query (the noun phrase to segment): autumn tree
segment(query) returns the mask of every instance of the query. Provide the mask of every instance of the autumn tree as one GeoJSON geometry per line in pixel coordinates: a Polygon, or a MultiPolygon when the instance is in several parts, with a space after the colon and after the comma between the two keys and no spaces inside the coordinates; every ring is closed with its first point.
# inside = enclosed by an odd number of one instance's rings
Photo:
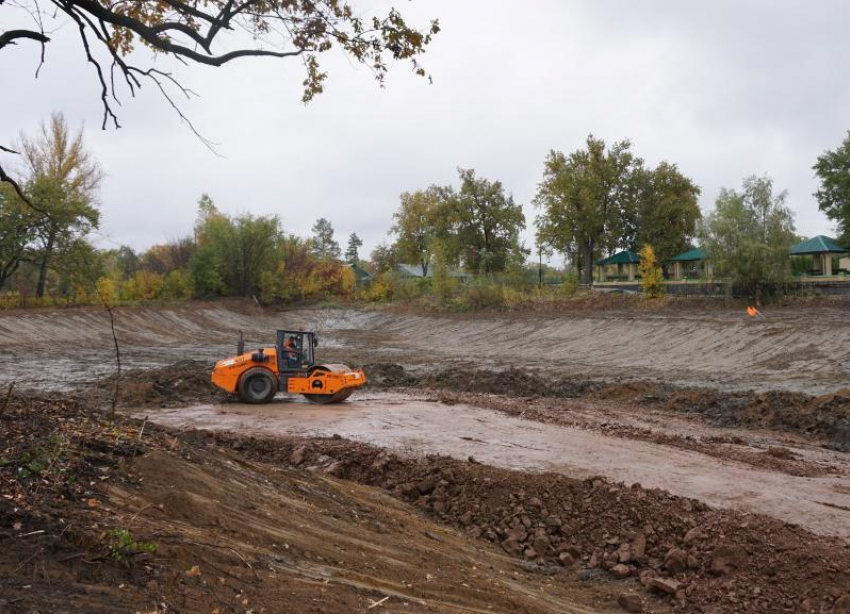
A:
{"type": "Polygon", "coordinates": [[[663,280],[663,275],[662,270],[652,245],[645,245],[639,252],[639,271],[641,278],[641,288],[644,295],[648,298],[658,298],[664,295],[665,290],[663,280]]]}
{"type": "Polygon", "coordinates": [[[98,164],[84,146],[82,128],[72,134],[62,114],[54,114],[49,123],[42,123],[39,134],[34,138],[22,136],[22,150],[27,169],[27,177],[24,186],[25,193],[41,215],[35,229],[34,257],[38,267],[37,298],[44,295],[47,276],[54,255],[72,247],[77,240],[83,238],[98,227],[100,215],[95,203],[102,176],[98,164]]]}
{"type": "Polygon", "coordinates": [[[393,247],[385,244],[380,244],[370,253],[370,263],[375,273],[382,274],[392,271],[399,262],[399,258],[393,247]]]}
{"type": "Polygon", "coordinates": [[[850,242],[850,131],[841,145],[834,150],[828,150],[818,158],[814,168],[816,174],[820,182],[820,186],[815,194],[820,210],[824,212],[830,220],[836,223],[842,242],[850,242]]]}
{"type": "Polygon", "coordinates": [[[319,218],[312,227],[312,237],[311,237],[313,253],[318,257],[324,259],[338,259],[342,253],[339,244],[334,238],[334,230],[330,221],[325,218],[319,218]]]}
{"type": "MultiPolygon", "coordinates": [[[[383,83],[389,66],[401,61],[408,62],[417,74],[426,76],[418,60],[440,28],[435,20],[424,28],[411,27],[395,8],[383,15],[367,16],[362,8],[341,0],[316,0],[301,3],[284,0],[234,2],[230,0],[140,0],[130,3],[99,2],[92,0],[55,0],[43,4],[33,0],[22,0],[12,3],[0,2],[0,12],[8,13],[2,22],[9,23],[12,12],[23,11],[29,14],[35,27],[0,31],[0,52],[10,45],[32,44],[39,67],[47,57],[44,52],[52,40],[52,33],[69,24],[78,36],[81,52],[91,65],[100,87],[100,98],[103,109],[102,127],[119,124],[115,109],[123,86],[133,97],[144,84],[149,84],[161,93],[184,120],[189,122],[177,105],[177,99],[193,95],[165,66],[181,63],[219,67],[248,58],[292,59],[301,62],[305,72],[302,97],[305,103],[324,90],[327,74],[320,65],[320,56],[336,47],[353,62],[368,67],[377,81],[383,83]],[[140,53],[140,47],[149,49],[150,53],[140,53]]],[[[21,194],[18,184],[0,167],[0,181],[8,181],[21,194]]],[[[11,146],[0,151],[13,152],[11,146]]]]}
{"type": "Polygon", "coordinates": [[[400,207],[393,215],[393,225],[390,232],[395,238],[393,249],[395,255],[406,263],[420,265],[423,277],[427,276],[431,259],[433,241],[440,234],[441,220],[445,222],[445,210],[442,191],[435,186],[424,190],[402,193],[400,197],[400,207]]]}
{"type": "Polygon", "coordinates": [[[447,206],[443,215],[452,222],[453,235],[448,238],[449,249],[458,254],[460,261],[467,270],[477,273],[488,274],[505,271],[511,264],[523,262],[526,253],[519,241],[519,232],[525,228],[525,218],[521,205],[517,204],[511,195],[505,193],[502,183],[477,177],[473,169],[458,169],[461,185],[458,191],[447,188],[443,190],[443,198],[447,206]]]}
{"type": "Polygon", "coordinates": [[[786,206],[787,192],[774,193],[772,180],[767,177],[751,176],[744,180],[742,191],[723,189],[716,201],[714,210],[707,216],[701,230],[703,246],[719,275],[730,278],[736,286],[750,293],[754,299],[758,300],[764,286],[776,285],[785,281],[790,274],[789,252],[796,239],[792,211],[786,206]]]}
{"type": "Polygon", "coordinates": [[[359,261],[359,249],[363,246],[363,242],[356,233],[352,233],[349,237],[347,248],[345,254],[346,261],[351,264],[357,264],[359,261]]]}
{"type": "Polygon", "coordinates": [[[187,268],[196,249],[195,241],[190,237],[185,237],[162,244],[153,245],[140,256],[139,263],[143,269],[165,275],[172,271],[187,268]]]}
{"type": "Polygon", "coordinates": [[[629,140],[614,143],[609,149],[604,141],[589,135],[585,147],[566,155],[559,151],[552,150],[545,161],[543,181],[539,184],[534,203],[542,212],[536,219],[538,242],[559,252],[578,256],[583,262],[582,270],[584,283],[591,284],[594,259],[598,250],[611,251],[624,245],[628,219],[634,219],[638,193],[638,178],[643,167],[642,161],[631,153],[629,140]]]}

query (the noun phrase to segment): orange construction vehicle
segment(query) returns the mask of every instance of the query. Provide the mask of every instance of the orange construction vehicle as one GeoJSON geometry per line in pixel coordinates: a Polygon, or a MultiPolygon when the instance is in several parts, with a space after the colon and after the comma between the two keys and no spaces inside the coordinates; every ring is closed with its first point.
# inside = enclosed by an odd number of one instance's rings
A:
{"type": "Polygon", "coordinates": [[[320,404],[338,403],[348,398],[354,390],[366,383],[366,376],[362,369],[351,369],[341,364],[316,364],[314,354],[319,341],[314,332],[278,330],[275,345],[245,352],[244,341],[240,339],[237,345],[237,356],[216,362],[211,378],[214,384],[227,392],[236,393],[243,402],[255,404],[270,402],[278,392],[303,395],[309,401],[320,404]]]}

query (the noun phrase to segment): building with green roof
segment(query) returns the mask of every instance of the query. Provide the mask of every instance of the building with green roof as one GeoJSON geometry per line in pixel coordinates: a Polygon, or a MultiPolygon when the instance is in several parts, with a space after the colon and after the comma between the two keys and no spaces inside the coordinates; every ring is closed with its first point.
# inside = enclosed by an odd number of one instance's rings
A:
{"type": "Polygon", "coordinates": [[[673,265],[673,279],[682,279],[688,277],[688,274],[684,271],[685,267],[693,271],[699,271],[698,277],[712,277],[713,273],[711,264],[708,260],[708,255],[706,251],[700,247],[696,247],[688,250],[671,258],[667,261],[673,265]]]}
{"type": "Polygon", "coordinates": [[[833,254],[843,254],[850,253],[850,249],[845,248],[839,245],[832,239],[823,235],[819,235],[796,245],[791,248],[790,253],[793,256],[813,256],[814,268],[809,275],[816,276],[833,276],[832,258],[833,254]]]}
{"type": "Polygon", "coordinates": [[[608,281],[609,277],[613,277],[620,281],[634,281],[637,276],[637,270],[640,259],[638,255],[627,249],[605,258],[595,261],[598,268],[598,281],[603,282],[608,281]],[[612,272],[616,269],[616,273],[612,272]]]}

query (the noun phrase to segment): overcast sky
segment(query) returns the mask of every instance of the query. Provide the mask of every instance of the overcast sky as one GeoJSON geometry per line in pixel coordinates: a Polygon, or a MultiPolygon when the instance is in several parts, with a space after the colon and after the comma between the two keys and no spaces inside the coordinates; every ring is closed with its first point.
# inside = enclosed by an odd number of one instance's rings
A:
{"type": "MultiPolygon", "coordinates": [[[[850,4],[844,0],[632,0],[463,0],[419,0],[396,3],[411,23],[427,26],[429,18],[440,18],[442,29],[422,61],[433,77],[433,84],[412,75],[406,65],[396,66],[381,90],[366,71],[332,52],[324,61],[331,74],[326,92],[307,107],[300,103],[302,71],[297,61],[246,60],[223,69],[178,67],[179,78],[201,96],[183,107],[201,132],[219,145],[220,158],[207,151],[149,84],[137,99],[122,98],[121,130],[100,131],[99,87],[71,26],[56,32],[39,80],[33,80],[38,47],[26,44],[0,52],[0,143],[35,127],[54,110],[62,111],[73,125],[85,122],[87,142],[107,173],[100,196],[103,214],[101,246],[129,245],[141,249],[191,232],[198,196],[207,191],[223,211],[279,214],[287,231],[307,236],[316,217],[329,217],[344,248],[348,233],[357,232],[365,241],[362,257],[386,238],[400,192],[456,182],[456,167],[475,168],[481,176],[500,180],[524,207],[528,221],[527,244],[532,245],[534,208],[531,203],[549,149],[570,151],[582,146],[588,132],[609,141],[630,138],[635,153],[653,165],[663,160],[675,163],[702,188],[701,208],[709,210],[721,187],[738,187],[747,174],[770,174],[778,188],[787,189],[799,233],[810,236],[833,230],[812,197],[817,186],[811,168],[821,151],[838,146],[850,128],[850,82],[845,74],[850,56],[850,4]]],[[[367,14],[390,6],[386,2],[350,0],[367,14]]]]}

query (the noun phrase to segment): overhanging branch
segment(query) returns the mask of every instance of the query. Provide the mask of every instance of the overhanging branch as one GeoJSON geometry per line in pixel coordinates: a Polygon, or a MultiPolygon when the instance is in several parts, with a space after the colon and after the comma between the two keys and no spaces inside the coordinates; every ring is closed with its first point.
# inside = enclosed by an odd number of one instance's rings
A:
{"type": "Polygon", "coordinates": [[[36,41],[44,44],[50,41],[50,38],[40,32],[29,30],[10,30],[0,34],[0,49],[8,45],[16,44],[15,41],[19,39],[27,39],[36,41]]]}

